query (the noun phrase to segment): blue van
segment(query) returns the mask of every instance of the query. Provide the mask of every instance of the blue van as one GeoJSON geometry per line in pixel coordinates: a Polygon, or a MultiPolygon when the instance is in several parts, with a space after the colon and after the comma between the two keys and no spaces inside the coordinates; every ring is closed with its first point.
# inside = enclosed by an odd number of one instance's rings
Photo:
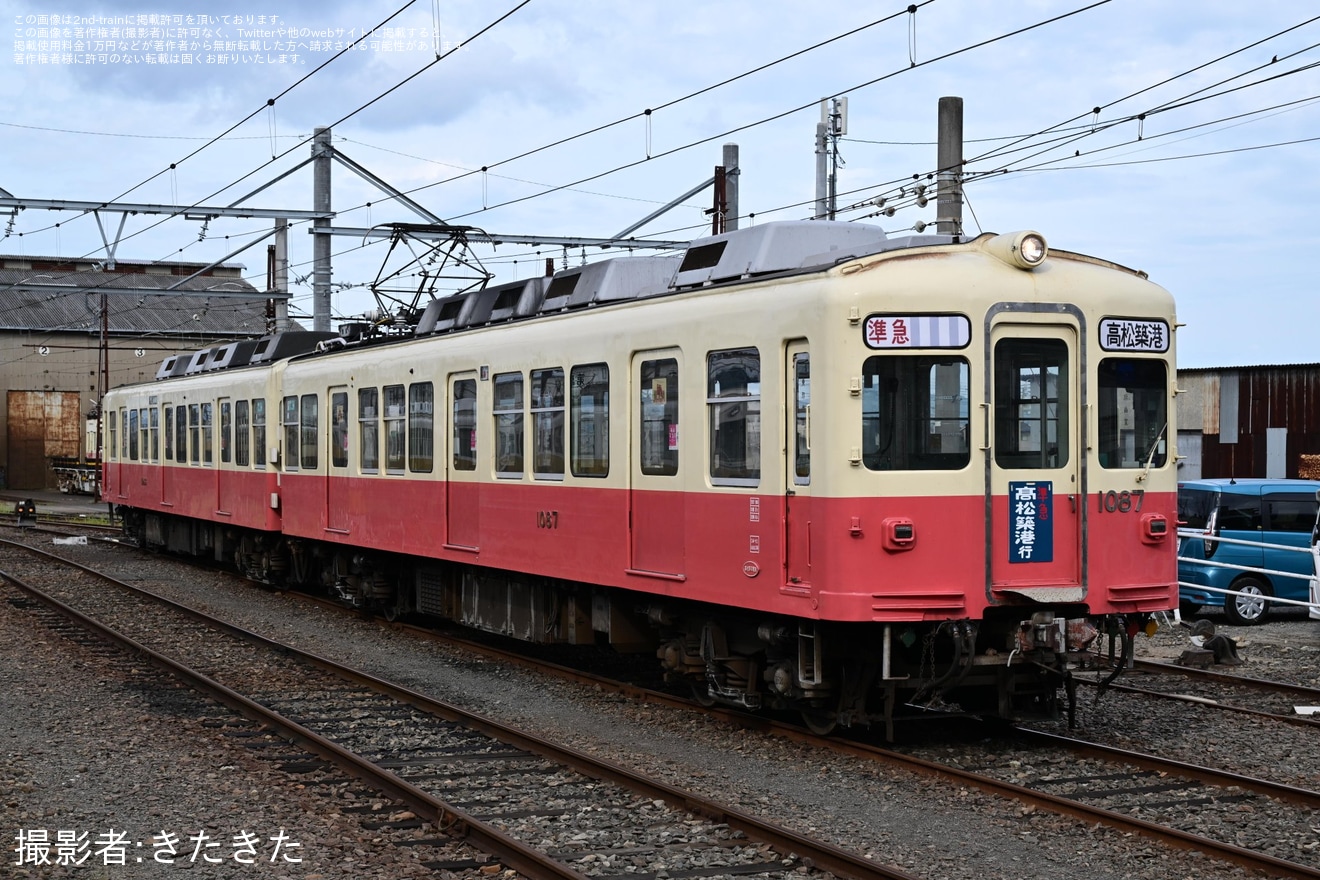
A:
{"type": "Polygon", "coordinates": [[[1317,519],[1319,481],[1287,479],[1204,479],[1178,483],[1178,528],[1202,532],[1207,538],[1179,537],[1178,568],[1181,613],[1188,616],[1203,606],[1222,606],[1229,622],[1240,626],[1260,623],[1269,611],[1269,596],[1309,602],[1309,580],[1313,564],[1311,554],[1225,543],[1209,539],[1213,536],[1309,549],[1317,519]],[[1206,565],[1204,561],[1305,575],[1299,578],[1206,565]],[[1198,585],[1236,591],[1246,595],[1230,596],[1202,589],[1198,585]]]}

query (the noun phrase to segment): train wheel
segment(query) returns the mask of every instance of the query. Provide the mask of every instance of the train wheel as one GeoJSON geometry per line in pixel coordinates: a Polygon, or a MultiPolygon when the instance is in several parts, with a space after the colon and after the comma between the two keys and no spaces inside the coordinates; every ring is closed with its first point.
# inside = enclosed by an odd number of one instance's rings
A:
{"type": "Polygon", "coordinates": [[[831,710],[810,708],[801,710],[801,715],[805,726],[814,734],[824,736],[831,734],[837,729],[838,723],[837,714],[831,710]]]}
{"type": "Polygon", "coordinates": [[[705,708],[709,708],[714,706],[716,702],[715,698],[711,695],[709,684],[704,681],[700,682],[692,682],[690,686],[693,699],[701,706],[705,708]]]}

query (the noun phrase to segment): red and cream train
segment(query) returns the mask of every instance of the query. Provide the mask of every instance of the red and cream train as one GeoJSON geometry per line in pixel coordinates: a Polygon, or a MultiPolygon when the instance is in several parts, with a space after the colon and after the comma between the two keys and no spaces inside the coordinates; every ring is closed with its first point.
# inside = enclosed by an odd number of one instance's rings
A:
{"type": "Polygon", "coordinates": [[[887,237],[878,227],[830,222],[771,223],[695,241],[676,257],[621,257],[431,302],[412,336],[375,343],[292,332],[167,359],[155,380],[110,391],[103,496],[122,510],[127,531],[144,545],[228,561],[253,578],[284,586],[321,587],[356,605],[437,616],[535,642],[598,643],[656,652],[670,678],[688,680],[702,700],[799,711],[814,728],[884,723],[937,710],[1009,715],[1058,711],[1071,671],[1104,641],[1125,647],[1153,613],[1176,607],[1173,299],[1141,273],[1095,258],[1049,250],[1040,234],[887,237]]]}

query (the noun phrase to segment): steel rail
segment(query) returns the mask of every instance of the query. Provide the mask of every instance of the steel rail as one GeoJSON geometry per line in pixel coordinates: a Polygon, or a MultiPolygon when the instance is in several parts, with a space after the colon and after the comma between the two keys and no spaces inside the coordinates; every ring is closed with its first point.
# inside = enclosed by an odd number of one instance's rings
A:
{"type": "Polygon", "coordinates": [[[1313,699],[1320,703],[1320,688],[1226,673],[1150,660],[1136,660],[1134,668],[1206,680],[1252,687],[1264,690],[1284,691],[1313,699]]]}
{"type": "MultiPolygon", "coordinates": [[[[432,714],[569,767],[597,779],[610,782],[725,825],[784,854],[793,853],[819,869],[853,880],[918,880],[914,875],[772,824],[744,812],[665,783],[650,779],[618,765],[552,742],[317,655],[284,644],[108,576],[72,560],[30,546],[1,542],[76,568],[164,604],[196,620],[240,638],[303,661],[432,714]]],[[[298,743],[403,802],[453,836],[464,837],[528,877],[586,879],[581,874],[487,825],[469,814],[434,797],[279,714],[81,614],[70,607],[1,571],[1,576],[77,622],[126,647],[253,720],[271,725],[298,743]]]]}
{"type": "Polygon", "coordinates": [[[1308,716],[1288,715],[1233,704],[1210,698],[1187,694],[1165,692],[1123,684],[1112,684],[1107,687],[1110,690],[1185,703],[1209,706],[1219,710],[1252,716],[1290,725],[1309,727],[1320,727],[1320,719],[1308,716]]]}
{"type": "Polygon", "coordinates": [[[589,880],[586,876],[436,798],[346,749],[278,713],[271,710],[201,673],[160,653],[101,623],[6,572],[0,571],[0,577],[79,626],[143,658],[147,663],[172,675],[197,691],[222,703],[250,720],[270,727],[285,737],[377,790],[405,804],[448,836],[464,839],[500,860],[504,865],[530,877],[560,880],[589,880]]]}
{"type": "MultiPolygon", "coordinates": [[[[821,738],[798,727],[773,720],[716,707],[699,710],[741,726],[867,760],[878,760],[924,775],[966,783],[996,795],[1023,801],[1050,812],[1139,834],[1185,849],[1202,851],[1207,855],[1280,877],[1320,878],[1320,870],[1101,808],[875,746],[836,738],[821,738]]],[[[1192,777],[1197,772],[1207,779],[1217,776],[1222,782],[1265,795],[1315,805],[1320,793],[1259,779],[1171,761],[1135,752],[1126,752],[1124,760],[1147,767],[1160,766],[1162,770],[1192,777]]],[[[471,649],[537,669],[552,668],[561,675],[607,688],[647,702],[690,709],[699,708],[693,701],[541,661],[529,662],[526,657],[502,649],[447,636],[471,649]]],[[[1068,748],[1101,750],[1108,747],[1056,736],[1055,744],[1068,748]]],[[[406,624],[393,624],[400,629],[415,629],[406,624]]],[[[1050,736],[1032,731],[1031,736],[1050,736]]]]}

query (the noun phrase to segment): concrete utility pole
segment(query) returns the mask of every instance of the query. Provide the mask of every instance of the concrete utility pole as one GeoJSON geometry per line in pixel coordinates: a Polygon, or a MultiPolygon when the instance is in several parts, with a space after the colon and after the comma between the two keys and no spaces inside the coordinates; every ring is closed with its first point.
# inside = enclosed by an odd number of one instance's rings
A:
{"type": "Polygon", "coordinates": [[[816,206],[815,219],[835,219],[837,208],[837,171],[841,161],[838,149],[838,139],[846,133],[847,101],[846,97],[821,100],[821,122],[817,125],[816,148],[817,159],[816,170],[816,206]]]}
{"type": "Polygon", "coordinates": [[[937,230],[938,234],[961,235],[963,231],[962,212],[961,170],[963,165],[963,99],[959,97],[940,97],[938,107],[937,187],[937,230]]]}
{"type": "MultiPolygon", "coordinates": [[[[276,236],[273,255],[272,290],[285,296],[277,297],[274,304],[275,312],[275,331],[283,331],[288,329],[288,269],[289,265],[288,254],[288,220],[281,218],[276,221],[276,236]]],[[[329,256],[327,248],[327,261],[329,256]]]]}
{"type": "MultiPolygon", "coordinates": [[[[312,236],[314,240],[313,263],[313,330],[326,331],[331,329],[331,246],[332,238],[331,234],[317,233],[312,236]]],[[[332,153],[331,130],[326,127],[317,127],[314,131],[312,150],[314,177],[313,210],[328,214],[331,210],[331,161],[332,153]]],[[[327,218],[320,222],[319,226],[328,227],[332,222],[327,218]]]]}
{"type": "Polygon", "coordinates": [[[738,230],[739,206],[738,198],[739,162],[739,148],[737,144],[729,143],[723,146],[723,166],[726,170],[725,175],[725,214],[723,226],[725,231],[738,230]]]}
{"type": "Polygon", "coordinates": [[[828,213],[828,169],[827,128],[825,123],[821,122],[816,125],[816,185],[815,189],[816,195],[813,219],[825,219],[828,213]]]}

